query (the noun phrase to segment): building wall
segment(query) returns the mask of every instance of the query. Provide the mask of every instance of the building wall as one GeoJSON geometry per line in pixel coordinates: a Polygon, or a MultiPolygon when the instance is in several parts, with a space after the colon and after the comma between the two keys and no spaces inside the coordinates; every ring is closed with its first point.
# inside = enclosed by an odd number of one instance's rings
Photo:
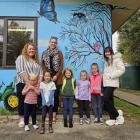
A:
{"type": "MultiPolygon", "coordinates": [[[[110,46],[112,46],[112,39],[111,14],[109,8],[105,5],[98,3],[90,5],[84,3],[74,3],[72,4],[56,3],[56,7],[57,17],[60,22],[56,23],[50,21],[45,18],[40,16],[37,11],[39,10],[40,6],[40,0],[31,1],[25,2],[22,0],[15,1],[11,0],[7,0],[8,2],[1,0],[0,3],[0,16],[13,16],[38,17],[38,43],[39,57],[41,58],[42,51],[48,47],[49,39],[52,36],[56,36],[59,38],[58,45],[59,49],[63,52],[64,57],[65,67],[71,67],[77,80],[79,78],[79,74],[81,70],[87,70],[90,74],[90,67],[91,63],[96,62],[98,63],[102,73],[103,69],[103,58],[102,56],[103,52],[103,48],[110,46]],[[77,8],[82,4],[82,8],[77,8]],[[78,15],[81,12],[83,16],[78,15]],[[65,39],[61,38],[65,37],[65,39]],[[67,20],[67,25],[66,23],[67,20]]],[[[0,85],[3,81],[5,84],[0,90],[1,94],[5,88],[10,82],[14,80],[16,73],[15,69],[0,69],[0,85]]],[[[4,103],[0,102],[0,106],[4,103]]]]}

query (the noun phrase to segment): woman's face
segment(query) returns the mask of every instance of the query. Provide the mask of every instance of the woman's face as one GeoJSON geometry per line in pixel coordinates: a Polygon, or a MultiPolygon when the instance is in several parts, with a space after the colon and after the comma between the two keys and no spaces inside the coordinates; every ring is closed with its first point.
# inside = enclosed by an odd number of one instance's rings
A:
{"type": "Polygon", "coordinates": [[[55,39],[51,39],[49,44],[50,48],[51,49],[55,49],[57,45],[57,40],[55,39]]]}
{"type": "Polygon", "coordinates": [[[35,55],[35,47],[31,45],[29,45],[27,49],[27,53],[30,58],[33,58],[35,55]]]}
{"type": "Polygon", "coordinates": [[[111,52],[109,51],[105,51],[105,56],[109,58],[111,56],[111,52]]]}

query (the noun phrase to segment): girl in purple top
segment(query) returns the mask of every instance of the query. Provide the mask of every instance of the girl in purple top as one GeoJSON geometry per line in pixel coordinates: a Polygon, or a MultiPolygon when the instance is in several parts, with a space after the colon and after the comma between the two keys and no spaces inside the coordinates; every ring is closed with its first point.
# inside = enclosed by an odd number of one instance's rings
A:
{"type": "Polygon", "coordinates": [[[90,118],[89,103],[90,99],[91,101],[90,92],[90,81],[89,83],[87,72],[84,70],[80,72],[80,80],[76,82],[76,98],[78,101],[79,117],[79,122],[81,126],[83,123],[83,112],[85,112],[86,116],[85,123],[90,124],[90,118]]]}

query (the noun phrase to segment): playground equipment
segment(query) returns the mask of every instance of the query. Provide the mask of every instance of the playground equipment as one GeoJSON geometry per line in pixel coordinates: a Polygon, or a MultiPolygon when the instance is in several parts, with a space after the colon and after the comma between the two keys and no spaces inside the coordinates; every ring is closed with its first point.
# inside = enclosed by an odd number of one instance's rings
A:
{"type": "MultiPolygon", "coordinates": [[[[15,92],[14,93],[15,85],[15,81],[11,82],[8,86],[6,86],[2,93],[0,92],[0,102],[1,101],[5,102],[4,103],[5,110],[6,109],[10,111],[16,111],[18,106],[18,98],[15,92]]],[[[5,84],[3,81],[0,85],[0,91],[1,91],[1,88],[6,85],[5,84]]]]}

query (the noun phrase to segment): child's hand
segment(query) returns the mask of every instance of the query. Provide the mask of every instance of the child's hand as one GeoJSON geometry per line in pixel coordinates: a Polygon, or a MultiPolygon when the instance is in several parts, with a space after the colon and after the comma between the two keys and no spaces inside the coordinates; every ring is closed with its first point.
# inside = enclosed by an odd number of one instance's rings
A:
{"type": "Polygon", "coordinates": [[[100,93],[100,96],[103,96],[103,93],[100,93]]]}

